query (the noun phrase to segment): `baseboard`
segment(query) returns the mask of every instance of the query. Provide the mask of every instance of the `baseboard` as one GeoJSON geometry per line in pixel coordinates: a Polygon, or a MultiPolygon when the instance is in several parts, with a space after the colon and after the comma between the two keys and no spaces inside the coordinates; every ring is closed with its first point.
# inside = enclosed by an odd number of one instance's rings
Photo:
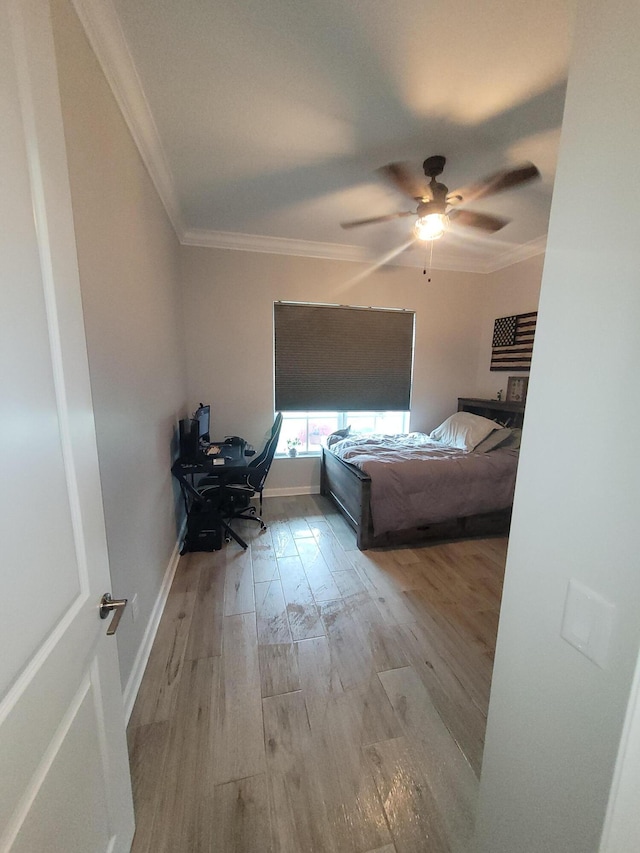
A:
{"type": "Polygon", "coordinates": [[[269,489],[265,488],[263,492],[264,497],[275,497],[290,496],[303,495],[320,494],[320,486],[291,486],[287,487],[273,488],[269,489]]]}
{"type": "Polygon", "coordinates": [[[181,528],[179,536],[172,553],[145,632],[133,665],[132,670],[123,694],[123,701],[126,723],[128,724],[141,683],[164,609],[179,560],[181,543],[184,533],[185,522],[181,528]]]}

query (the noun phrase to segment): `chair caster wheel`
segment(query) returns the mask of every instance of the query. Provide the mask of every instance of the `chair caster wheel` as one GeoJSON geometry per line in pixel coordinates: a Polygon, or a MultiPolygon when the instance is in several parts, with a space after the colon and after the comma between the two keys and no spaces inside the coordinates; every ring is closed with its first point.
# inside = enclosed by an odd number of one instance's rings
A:
{"type": "Polygon", "coordinates": [[[266,531],[267,527],[266,524],[262,523],[261,523],[260,527],[260,531],[261,533],[265,531],[266,531]]]}
{"type": "Polygon", "coordinates": [[[250,507],[249,509],[249,513],[254,516],[256,515],[256,508],[254,507],[250,507]]]}
{"type": "Polygon", "coordinates": [[[224,540],[226,544],[229,544],[231,541],[231,537],[229,536],[225,536],[224,540]]]}

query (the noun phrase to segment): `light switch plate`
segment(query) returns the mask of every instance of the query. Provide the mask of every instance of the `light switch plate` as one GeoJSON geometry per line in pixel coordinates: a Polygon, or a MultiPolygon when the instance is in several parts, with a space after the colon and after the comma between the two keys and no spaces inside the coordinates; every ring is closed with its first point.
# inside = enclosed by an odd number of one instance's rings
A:
{"type": "Polygon", "coordinates": [[[562,623],[561,636],[588,658],[603,668],[606,664],[610,639],[614,624],[615,606],[597,593],[575,579],[571,579],[569,582],[562,623]]]}

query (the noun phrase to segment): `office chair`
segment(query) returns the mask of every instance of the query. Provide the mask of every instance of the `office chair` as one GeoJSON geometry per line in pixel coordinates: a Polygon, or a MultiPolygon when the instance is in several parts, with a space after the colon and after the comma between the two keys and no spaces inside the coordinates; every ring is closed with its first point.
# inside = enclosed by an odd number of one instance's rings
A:
{"type": "Polygon", "coordinates": [[[261,516],[263,507],[263,489],[277,446],[282,424],[282,413],[277,413],[269,436],[262,451],[249,463],[247,472],[238,481],[227,481],[223,483],[221,499],[223,517],[227,520],[237,519],[252,520],[260,524],[261,530],[267,529],[261,516]],[[260,504],[260,514],[256,514],[256,508],[249,503],[255,494],[259,494],[260,504]]]}

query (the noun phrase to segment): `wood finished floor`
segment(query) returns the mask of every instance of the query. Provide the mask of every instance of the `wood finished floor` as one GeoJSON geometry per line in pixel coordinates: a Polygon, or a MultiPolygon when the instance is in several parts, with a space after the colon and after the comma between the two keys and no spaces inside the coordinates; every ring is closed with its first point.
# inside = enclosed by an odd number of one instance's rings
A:
{"type": "Polygon", "coordinates": [[[217,553],[192,553],[181,558],[130,722],[129,738],[137,827],[132,853],[405,853],[464,853],[472,834],[506,549],[504,537],[390,550],[357,551],[353,533],[324,497],[266,498],[266,533],[245,522],[236,529],[251,542],[246,553],[233,542],[217,553]]]}

